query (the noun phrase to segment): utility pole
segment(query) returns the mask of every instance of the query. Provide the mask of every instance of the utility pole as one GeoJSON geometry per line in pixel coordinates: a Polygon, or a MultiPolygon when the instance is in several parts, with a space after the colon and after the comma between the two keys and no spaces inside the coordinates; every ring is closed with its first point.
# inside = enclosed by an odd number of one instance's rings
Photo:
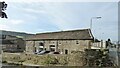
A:
{"type": "Polygon", "coordinates": [[[92,32],[92,27],[93,19],[99,19],[103,17],[92,17],[90,21],[90,28],[92,32]]]}
{"type": "MultiPolygon", "coordinates": [[[[91,33],[92,31],[93,33],[92,28],[93,19],[99,19],[103,17],[91,17],[90,23],[90,27],[91,33]]],[[[95,37],[94,40],[95,42],[95,37]]]]}

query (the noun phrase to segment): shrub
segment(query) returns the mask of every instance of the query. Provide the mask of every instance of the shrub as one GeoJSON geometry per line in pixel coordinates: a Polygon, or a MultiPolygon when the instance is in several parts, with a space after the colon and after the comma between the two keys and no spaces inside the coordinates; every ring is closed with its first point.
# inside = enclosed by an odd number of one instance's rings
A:
{"type": "Polygon", "coordinates": [[[47,65],[52,64],[58,64],[58,59],[57,59],[54,57],[52,57],[48,55],[45,59],[43,63],[42,61],[43,64],[49,64],[47,65]]]}
{"type": "Polygon", "coordinates": [[[7,61],[2,61],[2,63],[7,63],[7,61]]]}

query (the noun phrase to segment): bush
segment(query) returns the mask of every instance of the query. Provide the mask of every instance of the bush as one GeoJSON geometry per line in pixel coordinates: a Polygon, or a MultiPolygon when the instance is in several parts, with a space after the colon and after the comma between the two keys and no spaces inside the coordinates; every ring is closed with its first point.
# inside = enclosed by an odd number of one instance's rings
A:
{"type": "Polygon", "coordinates": [[[44,64],[49,64],[47,65],[52,64],[58,64],[58,59],[57,59],[54,57],[52,57],[48,55],[45,59],[43,63],[44,64]]]}
{"type": "Polygon", "coordinates": [[[2,63],[7,63],[7,61],[2,61],[2,63]]]}
{"type": "Polygon", "coordinates": [[[68,63],[67,59],[63,58],[65,59],[62,59],[58,62],[62,65],[64,65],[68,64],[68,63]]]}

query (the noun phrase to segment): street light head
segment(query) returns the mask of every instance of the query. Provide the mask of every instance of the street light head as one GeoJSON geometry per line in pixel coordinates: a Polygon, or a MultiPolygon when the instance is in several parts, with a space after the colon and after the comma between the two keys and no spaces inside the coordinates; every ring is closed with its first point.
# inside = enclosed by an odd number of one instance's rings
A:
{"type": "Polygon", "coordinates": [[[103,17],[96,17],[98,19],[103,17]]]}
{"type": "Polygon", "coordinates": [[[96,17],[92,17],[91,19],[90,28],[92,31],[92,19],[99,19],[103,17],[98,17],[100,16],[96,17]]]}

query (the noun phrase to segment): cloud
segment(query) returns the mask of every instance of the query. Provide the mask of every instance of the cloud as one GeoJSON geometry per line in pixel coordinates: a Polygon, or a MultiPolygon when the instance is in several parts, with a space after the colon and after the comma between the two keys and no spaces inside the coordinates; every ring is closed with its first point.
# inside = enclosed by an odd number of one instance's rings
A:
{"type": "Polygon", "coordinates": [[[24,20],[16,19],[8,19],[4,20],[6,19],[2,20],[1,18],[2,23],[1,21],[0,25],[6,25],[10,26],[8,25],[16,26],[24,24],[26,22],[24,20]]]}
{"type": "Polygon", "coordinates": [[[3,19],[0,19],[1,21],[0,26],[0,30],[8,30],[17,31],[17,29],[20,30],[17,28],[15,27],[18,27],[24,24],[25,22],[23,20],[13,19],[5,19],[7,20],[3,19]]]}
{"type": "Polygon", "coordinates": [[[18,20],[12,19],[7,21],[9,22],[9,23],[13,25],[19,25],[24,23],[24,21],[22,20],[18,20]]]}
{"type": "MultiPolygon", "coordinates": [[[[40,2],[35,3],[31,2],[31,4],[25,3],[19,2],[21,3],[9,4],[9,6],[12,6],[6,11],[9,11],[10,15],[9,13],[8,15],[14,18],[7,20],[5,25],[5,23],[0,24],[1,27],[3,27],[3,29],[12,30],[20,31],[24,31],[33,33],[38,32],[42,32],[46,31],[50,28],[54,26],[58,28],[57,29],[62,30],[75,29],[80,28],[84,28],[88,27],[90,22],[90,18],[93,16],[102,16],[102,19],[98,21],[92,26],[97,25],[94,27],[97,33],[97,31],[100,32],[96,34],[99,34],[102,31],[103,32],[109,33],[109,35],[113,33],[112,32],[106,31],[103,29],[105,28],[107,23],[109,22],[111,25],[112,23],[111,21],[111,24],[109,21],[115,20],[117,16],[115,14],[111,14],[116,10],[113,10],[115,6],[111,4],[103,3],[85,3],[87,4],[77,2],[73,3],[68,3],[68,2],[63,3],[63,2],[58,3],[54,2],[44,3],[38,3],[40,2]],[[46,23],[49,27],[44,26],[46,23]],[[101,28],[101,31],[100,30],[97,28],[101,28]],[[40,25],[42,26],[44,27],[40,27],[40,25]],[[14,11],[14,13],[11,12],[14,11]],[[48,25],[49,22],[50,25],[48,25]],[[97,23],[100,22],[102,23],[97,23]],[[23,24],[26,23],[25,25],[23,24]]],[[[54,28],[53,31],[56,30],[56,28],[54,28]]],[[[97,37],[99,37],[99,35],[94,36],[97,37]]],[[[107,34],[105,38],[109,36],[107,34]]],[[[115,25],[115,24],[111,26],[114,27],[115,25]]],[[[96,20],[93,21],[96,22],[96,20]]],[[[111,36],[113,36],[112,34],[111,36]]],[[[50,30],[51,32],[51,29],[50,30]]]]}
{"type": "Polygon", "coordinates": [[[34,9],[29,8],[25,8],[22,10],[27,12],[34,13],[39,13],[37,14],[42,13],[47,13],[43,10],[37,10],[33,8],[34,9]]]}
{"type": "MultiPolygon", "coordinates": [[[[9,9],[6,11],[10,10],[12,11],[16,11],[16,12],[24,15],[28,15],[29,17],[29,15],[34,16],[36,16],[32,14],[46,14],[47,12],[46,10],[45,12],[43,5],[42,7],[42,3],[30,3],[32,4],[28,3],[9,3],[9,5],[7,9],[9,9]],[[27,6],[26,7],[26,5],[27,5],[27,6]]],[[[10,15],[10,14],[9,13],[9,15],[10,15]]],[[[19,16],[19,15],[18,14],[18,16],[19,16]]]]}
{"type": "Polygon", "coordinates": [[[26,0],[5,0],[8,2],[23,2],[21,3],[26,2],[28,3],[33,2],[118,2],[120,0],[28,0],[30,1],[26,0]]]}
{"type": "Polygon", "coordinates": [[[75,29],[80,28],[84,28],[87,26],[83,27],[82,24],[84,23],[81,22],[79,17],[77,17],[80,12],[79,13],[75,13],[76,9],[72,11],[70,10],[74,8],[71,6],[75,6],[69,3],[45,3],[44,6],[44,10],[49,11],[47,12],[48,14],[48,18],[51,18],[49,19],[51,22],[51,24],[53,24],[59,28],[57,29],[64,30],[73,29],[74,28],[75,29]]]}
{"type": "Polygon", "coordinates": [[[5,30],[10,29],[10,27],[6,25],[2,24],[0,24],[0,30],[5,30]]]}

